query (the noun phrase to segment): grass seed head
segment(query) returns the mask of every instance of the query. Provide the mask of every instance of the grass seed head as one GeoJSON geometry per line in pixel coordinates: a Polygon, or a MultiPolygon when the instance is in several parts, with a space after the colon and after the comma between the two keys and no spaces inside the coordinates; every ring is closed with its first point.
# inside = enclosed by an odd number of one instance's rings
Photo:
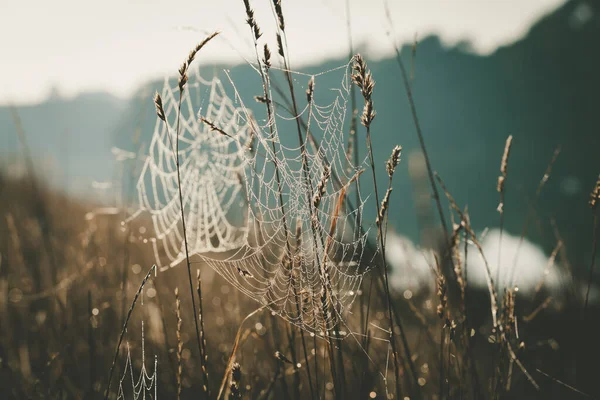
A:
{"type": "Polygon", "coordinates": [[[283,44],[281,35],[278,32],[276,36],[276,37],[278,48],[278,54],[282,57],[284,57],[283,44]]]}
{"type": "Polygon", "coordinates": [[[589,203],[591,208],[595,209],[600,201],[600,175],[599,175],[595,185],[590,195],[590,199],[589,203]]]}
{"type": "Polygon", "coordinates": [[[358,86],[365,101],[365,103],[361,117],[361,122],[365,127],[369,127],[376,115],[374,108],[372,97],[375,83],[365,61],[358,53],[354,58],[354,62],[352,78],[353,82],[358,86]]]}
{"type": "Polygon", "coordinates": [[[281,5],[281,0],[273,0],[275,11],[278,20],[279,26],[280,31],[285,31],[285,23],[281,5]]]}
{"type": "Polygon", "coordinates": [[[253,33],[254,39],[256,42],[262,35],[262,34],[259,27],[256,22],[254,15],[254,11],[251,7],[249,1],[250,0],[244,0],[244,4],[246,12],[247,17],[246,21],[250,27],[253,33]]]}
{"type": "Polygon", "coordinates": [[[156,110],[157,115],[161,120],[166,122],[166,120],[163,106],[162,99],[159,93],[157,91],[154,96],[154,102],[156,110]]]}
{"type": "Polygon", "coordinates": [[[384,198],[381,205],[378,216],[376,220],[376,224],[379,225],[383,223],[388,207],[389,207],[389,203],[392,190],[392,187],[389,187],[387,190],[384,198]]]}
{"type": "Polygon", "coordinates": [[[391,179],[395,170],[400,161],[401,152],[402,150],[402,146],[396,145],[398,146],[395,146],[390,157],[386,163],[386,168],[388,175],[391,179]]]}
{"type": "Polygon", "coordinates": [[[230,388],[230,392],[229,399],[241,399],[241,377],[242,379],[241,365],[236,362],[232,365],[231,372],[230,388]]]}
{"type": "Polygon", "coordinates": [[[323,196],[325,194],[326,190],[327,183],[331,174],[331,168],[326,164],[323,169],[321,179],[317,187],[317,189],[313,197],[313,205],[315,209],[319,207],[323,196]]]}
{"type": "Polygon", "coordinates": [[[267,44],[265,42],[263,50],[263,62],[265,70],[267,71],[269,70],[271,66],[271,61],[270,63],[271,57],[271,52],[267,44]]]}
{"type": "Polygon", "coordinates": [[[307,101],[309,103],[311,103],[313,99],[314,95],[314,91],[315,81],[314,76],[311,76],[311,77],[308,83],[308,87],[306,91],[307,101]]]}

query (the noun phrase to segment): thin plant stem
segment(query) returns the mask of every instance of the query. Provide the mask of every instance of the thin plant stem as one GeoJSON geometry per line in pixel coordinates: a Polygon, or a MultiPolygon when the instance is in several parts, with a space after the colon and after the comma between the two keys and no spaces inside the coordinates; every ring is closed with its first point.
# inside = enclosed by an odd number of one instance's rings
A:
{"type": "MultiPolygon", "coordinates": [[[[179,132],[182,96],[184,94],[180,90],[179,95],[177,118],[176,126],[175,149],[176,169],[177,173],[178,191],[182,223],[183,235],[189,285],[195,324],[195,330],[199,353],[199,356],[202,358],[203,353],[199,327],[198,314],[195,299],[195,295],[192,280],[191,266],[188,246],[183,199],[181,184],[179,152],[179,132]]],[[[209,382],[207,380],[205,384],[207,394],[209,391],[209,382]]],[[[168,125],[165,121],[165,123],[168,130],[168,125]]]]}
{"type": "Polygon", "coordinates": [[[406,95],[409,103],[412,118],[416,131],[420,146],[426,165],[429,179],[440,220],[441,222],[446,243],[449,247],[449,240],[447,224],[441,204],[439,192],[435,183],[434,175],[430,160],[425,143],[423,134],[417,112],[411,86],[410,85],[406,69],[402,61],[398,47],[394,43],[394,48],[396,55],[396,60],[400,70],[406,95]]]}
{"type": "Polygon", "coordinates": [[[584,304],[583,315],[584,321],[586,314],[589,300],[589,296],[594,273],[597,248],[599,228],[600,227],[598,215],[598,209],[596,209],[594,213],[593,224],[592,254],[591,258],[591,262],[586,293],[584,304]]]}
{"type": "MultiPolygon", "coordinates": [[[[392,313],[391,297],[389,289],[389,284],[385,248],[382,220],[378,222],[378,233],[381,249],[381,257],[385,286],[385,292],[387,300],[387,306],[390,328],[390,340],[392,348],[396,385],[396,396],[400,398],[401,389],[399,379],[399,367],[397,357],[397,350],[394,336],[394,321],[392,313]]],[[[367,145],[374,186],[376,206],[377,215],[380,215],[380,203],[373,155],[370,124],[366,127],[367,145]]],[[[402,336],[405,336],[402,331],[402,336]]]]}
{"type": "MultiPolygon", "coordinates": [[[[254,18],[253,10],[250,7],[249,1],[245,0],[246,12],[248,17],[247,21],[251,31],[253,39],[256,58],[262,81],[265,100],[267,111],[268,123],[272,139],[274,138],[274,134],[272,121],[274,113],[272,107],[269,85],[268,65],[270,56],[270,53],[266,45],[264,50],[265,56],[265,69],[263,69],[263,64],[260,59],[258,48],[258,38],[260,34],[260,30],[254,18]]],[[[278,198],[280,211],[282,215],[282,222],[285,234],[286,252],[291,255],[291,250],[289,244],[289,230],[284,205],[279,166],[277,159],[279,152],[274,140],[271,140],[272,148],[274,155],[272,162],[274,166],[278,191],[278,198]]],[[[309,383],[311,398],[315,398],[314,393],[306,343],[303,331],[300,329],[300,333],[309,383]]],[[[292,281],[292,286],[294,294],[296,310],[299,318],[301,317],[300,305],[296,287],[293,276],[293,271],[291,271],[292,281]]],[[[295,357],[295,351],[291,348],[293,357],[295,357]]],[[[293,347],[293,342],[289,344],[293,347]]],[[[291,267],[294,264],[290,263],[291,267]]]]}
{"type": "MultiPolygon", "coordinates": [[[[294,116],[298,115],[298,109],[294,89],[293,81],[291,77],[290,68],[287,53],[287,36],[284,28],[282,22],[283,17],[282,12],[276,12],[279,23],[277,27],[277,31],[280,54],[282,58],[286,80],[287,81],[292,103],[292,109],[294,116]]],[[[295,118],[302,163],[303,176],[308,188],[307,195],[307,201],[311,210],[311,216],[313,216],[317,213],[312,204],[313,192],[313,187],[310,176],[308,166],[308,161],[306,151],[306,146],[302,134],[301,124],[299,118],[295,118]]],[[[329,351],[332,376],[336,384],[334,384],[334,391],[336,398],[339,398],[340,392],[344,385],[337,384],[334,351],[334,347],[331,337],[329,337],[329,351]]],[[[317,238],[317,230],[314,224],[314,218],[311,217],[311,226],[314,245],[318,249],[317,238]]],[[[328,283],[325,276],[321,276],[325,293],[324,299],[331,295],[327,290],[328,283]]],[[[308,122],[310,125],[310,120],[313,107],[309,107],[309,113],[308,122]]],[[[321,266],[317,266],[320,275],[323,275],[321,266]]],[[[327,306],[323,306],[324,317],[326,316],[327,306]]],[[[323,245],[323,238],[320,234],[321,245],[323,245]]],[[[327,255],[323,253],[323,259],[321,265],[327,255]]],[[[280,6],[279,0],[273,0],[280,6]]],[[[337,322],[334,326],[337,334],[337,322]]],[[[307,137],[309,136],[308,132],[309,130],[307,124],[307,137]]]]}
{"type": "Polygon", "coordinates": [[[127,328],[127,325],[134,309],[139,296],[142,291],[144,286],[149,278],[152,272],[156,270],[156,265],[153,265],[148,272],[142,281],[134,297],[121,331],[111,366],[107,383],[107,386],[104,399],[107,400],[110,392],[110,388],[111,382],[119,352],[120,347],[127,328]]]}

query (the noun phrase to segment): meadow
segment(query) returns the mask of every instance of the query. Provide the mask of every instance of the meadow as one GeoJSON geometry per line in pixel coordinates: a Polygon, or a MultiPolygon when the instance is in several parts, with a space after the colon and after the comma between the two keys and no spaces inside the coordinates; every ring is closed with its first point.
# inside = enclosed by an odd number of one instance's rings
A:
{"type": "MultiPolygon", "coordinates": [[[[516,250],[513,269],[499,270],[505,244],[504,215],[511,182],[511,153],[518,144],[507,134],[505,148],[498,148],[496,189],[498,221],[498,255],[489,256],[482,245],[487,233],[473,228],[467,204],[458,204],[427,151],[427,131],[422,129],[412,91],[413,59],[404,59],[396,46],[397,78],[405,89],[397,95],[408,100],[413,128],[420,145],[420,158],[404,160],[401,141],[382,158],[372,144],[390,132],[378,132],[374,93],[381,84],[365,58],[351,50],[346,64],[314,75],[292,70],[281,1],[273,0],[276,49],[266,43],[249,0],[244,0],[247,33],[254,44],[256,58],[251,62],[260,91],[245,99],[228,73],[208,79],[197,67],[204,46],[218,46],[219,32],[207,35],[190,51],[175,74],[153,98],[156,123],[150,144],[139,143],[139,153],[114,148],[119,174],[111,190],[118,192],[118,203],[83,202],[57,192],[40,179],[17,108],[12,110],[15,131],[23,153],[25,175],[19,179],[0,173],[0,381],[3,398],[110,399],[419,399],[598,398],[598,304],[594,276],[599,228],[600,178],[588,183],[590,200],[579,205],[588,219],[574,222],[589,232],[589,256],[584,265],[573,265],[556,223],[551,233],[556,244],[534,286],[520,291],[516,250]],[[413,268],[392,269],[389,262],[393,235],[387,211],[404,205],[394,200],[394,175],[409,173],[413,181],[424,244],[416,249],[425,265],[425,284],[402,288],[392,283],[394,274],[408,274],[413,268]],[[558,270],[560,292],[550,288],[546,278],[558,270]],[[324,75],[336,77],[339,87],[319,87],[324,75]],[[475,267],[485,286],[471,284],[475,267]]],[[[545,166],[526,209],[518,246],[541,224],[537,208],[554,173],[560,146],[545,166]]]]}

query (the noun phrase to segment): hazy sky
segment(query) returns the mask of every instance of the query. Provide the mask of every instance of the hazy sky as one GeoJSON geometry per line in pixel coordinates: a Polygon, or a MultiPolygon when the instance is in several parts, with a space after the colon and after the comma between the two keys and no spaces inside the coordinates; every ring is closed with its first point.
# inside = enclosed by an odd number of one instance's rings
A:
{"type": "MultiPolygon", "coordinates": [[[[36,102],[45,99],[52,87],[58,87],[63,95],[71,96],[85,90],[105,90],[124,97],[149,79],[175,73],[191,47],[204,37],[204,32],[218,30],[222,32],[220,39],[210,44],[199,56],[200,62],[225,61],[239,63],[250,56],[251,44],[242,0],[109,0],[97,1],[63,0],[44,1],[40,0],[0,1],[0,104],[11,102],[36,102]]],[[[463,39],[471,40],[478,52],[487,53],[522,36],[536,19],[560,5],[563,0],[388,0],[397,40],[411,42],[416,32],[420,38],[432,33],[440,34],[444,42],[451,44],[463,39]]],[[[282,0],[293,67],[347,54],[346,0],[282,0]]],[[[386,22],[383,0],[350,0],[354,44],[363,43],[368,49],[368,57],[382,57],[393,51],[386,33],[389,26],[386,22]]],[[[261,39],[274,43],[271,0],[251,0],[264,35],[261,39]]]]}

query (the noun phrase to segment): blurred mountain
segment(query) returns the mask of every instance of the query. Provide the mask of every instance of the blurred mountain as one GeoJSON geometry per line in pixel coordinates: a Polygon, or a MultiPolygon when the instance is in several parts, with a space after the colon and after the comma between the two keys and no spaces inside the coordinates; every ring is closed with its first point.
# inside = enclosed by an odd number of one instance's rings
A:
{"type": "MultiPolygon", "coordinates": [[[[53,187],[82,194],[89,190],[92,181],[103,181],[110,178],[112,171],[112,163],[110,152],[114,138],[113,133],[128,106],[128,101],[118,98],[106,93],[84,93],[72,99],[64,99],[55,92],[44,102],[39,104],[16,107],[16,111],[21,122],[38,173],[53,187]]],[[[23,174],[24,161],[10,107],[0,107],[0,167],[12,174],[23,174]]]]}
{"type": "MultiPolygon", "coordinates": [[[[401,55],[407,67],[414,71],[412,85],[418,112],[433,168],[438,171],[458,203],[468,207],[473,225],[479,229],[499,225],[497,179],[505,141],[508,135],[514,136],[509,163],[505,211],[507,232],[519,235],[537,187],[557,146],[562,145],[562,151],[541,194],[527,234],[549,251],[556,243],[549,222],[553,216],[566,243],[570,258],[583,269],[590,259],[591,213],[587,205],[588,195],[600,170],[600,123],[597,97],[600,92],[600,8],[597,2],[578,0],[568,2],[536,23],[524,38],[487,56],[473,54],[467,41],[449,49],[436,37],[426,37],[419,42],[413,64],[411,45],[403,46],[401,55]]],[[[108,180],[112,145],[136,152],[142,143],[147,146],[155,125],[152,93],[162,88],[162,82],[153,82],[142,88],[127,104],[106,95],[86,95],[72,101],[52,102],[19,109],[32,147],[40,154],[62,154],[61,140],[68,142],[69,171],[108,180]]],[[[395,58],[369,62],[376,84],[374,97],[377,117],[373,125],[374,150],[380,169],[379,180],[387,179],[383,165],[395,143],[404,146],[403,160],[395,179],[390,221],[393,227],[415,240],[419,237],[418,227],[438,219],[426,208],[418,213],[424,217],[419,225],[413,193],[427,183],[409,179],[409,163],[418,171],[415,155],[420,149],[395,58]]],[[[261,92],[260,79],[252,69],[244,65],[230,68],[229,74],[242,98],[248,99],[261,92]]],[[[340,74],[327,74],[318,77],[317,84],[320,89],[338,87],[340,74]]],[[[328,70],[343,64],[345,60],[335,60],[302,71],[311,73],[328,70]]],[[[0,108],[0,128],[11,135],[13,130],[7,110],[0,108]]],[[[298,77],[298,98],[304,101],[305,77],[298,77]]],[[[364,133],[359,130],[362,145],[364,151],[364,133]]]]}

